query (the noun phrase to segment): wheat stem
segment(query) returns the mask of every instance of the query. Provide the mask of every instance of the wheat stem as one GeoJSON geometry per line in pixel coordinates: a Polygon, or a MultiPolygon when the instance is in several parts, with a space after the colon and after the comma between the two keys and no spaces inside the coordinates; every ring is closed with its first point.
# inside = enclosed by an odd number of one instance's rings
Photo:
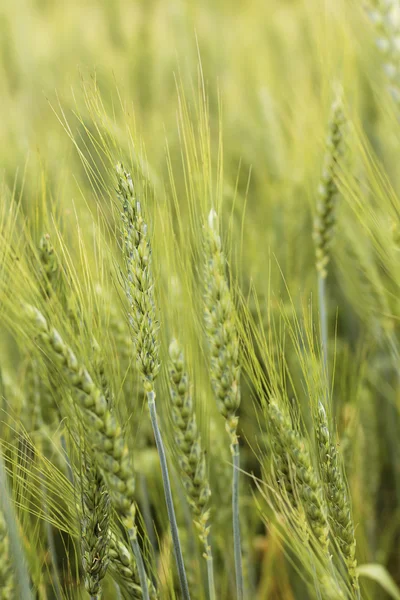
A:
{"type": "Polygon", "coordinates": [[[159,456],[165,495],[167,510],[170,523],[175,556],[177,564],[178,572],[182,594],[182,597],[186,600],[190,600],[190,595],[179,536],[178,529],[174,507],[165,451],[158,422],[155,401],[155,392],[152,390],[147,392],[147,398],[154,435],[159,456]]]}
{"type": "Polygon", "coordinates": [[[319,305],[320,325],[322,346],[323,358],[324,371],[326,384],[329,385],[328,353],[328,331],[327,308],[326,285],[326,278],[319,273],[318,276],[318,293],[319,305]]]}
{"type": "Polygon", "coordinates": [[[143,600],[150,600],[147,576],[143,559],[141,550],[138,541],[137,536],[137,532],[136,528],[130,528],[128,531],[128,535],[135,558],[137,566],[138,573],[140,584],[142,590],[143,600]]]}
{"type": "Polygon", "coordinates": [[[239,444],[237,440],[232,446],[233,462],[232,496],[233,529],[235,566],[236,580],[237,596],[238,600],[242,600],[244,592],[243,583],[242,557],[241,552],[240,520],[239,493],[239,480],[240,458],[239,444]]]}

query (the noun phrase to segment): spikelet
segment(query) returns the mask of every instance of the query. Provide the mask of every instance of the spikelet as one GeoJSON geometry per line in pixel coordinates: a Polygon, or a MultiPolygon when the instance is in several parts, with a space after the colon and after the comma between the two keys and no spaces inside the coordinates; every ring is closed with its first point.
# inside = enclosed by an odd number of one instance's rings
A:
{"type": "Polygon", "coordinates": [[[39,244],[39,255],[41,266],[41,276],[40,281],[44,295],[49,299],[53,297],[59,272],[59,265],[53,247],[51,243],[49,234],[44,234],[41,238],[39,244]]]}
{"type": "Polygon", "coordinates": [[[341,94],[339,91],[337,97],[333,105],[326,143],[326,149],[322,174],[318,190],[318,198],[315,215],[313,236],[315,244],[316,254],[316,265],[319,276],[326,279],[327,273],[327,266],[329,262],[329,247],[331,243],[334,231],[335,219],[335,209],[339,193],[336,181],[338,162],[343,152],[343,129],[345,121],[342,105],[341,94]]]}
{"type": "Polygon", "coordinates": [[[110,498],[103,477],[91,461],[84,461],[81,479],[81,513],[80,517],[81,527],[81,542],[82,564],[86,589],[92,598],[101,598],[101,583],[106,574],[109,562],[110,526],[110,498]]]}
{"type": "Polygon", "coordinates": [[[35,307],[27,306],[27,313],[37,332],[40,341],[44,348],[63,373],[74,391],[77,404],[84,419],[85,429],[94,450],[96,450],[100,469],[106,481],[114,506],[121,516],[128,529],[134,528],[135,514],[136,510],[134,501],[135,481],[130,464],[128,449],[123,440],[121,429],[114,414],[108,409],[105,397],[96,385],[84,365],[80,363],[71,349],[65,343],[58,332],[49,326],[44,316],[35,307]]]}
{"type": "Polygon", "coordinates": [[[304,510],[310,529],[325,553],[328,553],[328,540],[329,530],[323,498],[322,490],[314,470],[306,442],[293,427],[291,420],[279,407],[275,400],[271,400],[268,408],[268,412],[274,435],[278,439],[281,450],[287,457],[291,464],[295,490],[304,510]]]}
{"type": "Polygon", "coordinates": [[[44,426],[42,413],[41,398],[41,384],[39,370],[39,365],[35,359],[31,360],[26,367],[25,380],[26,412],[27,416],[25,420],[27,423],[28,429],[30,433],[36,432],[40,434],[44,426]]]}
{"type": "MultiPolygon", "coordinates": [[[[143,597],[135,558],[130,547],[125,544],[120,538],[119,534],[111,531],[109,555],[110,560],[109,569],[114,578],[128,595],[128,597],[137,600],[141,600],[143,597]]],[[[158,596],[157,592],[152,582],[148,578],[148,589],[151,600],[156,600],[158,596]]]]}
{"type": "Polygon", "coordinates": [[[117,194],[122,208],[121,212],[125,267],[124,282],[125,292],[130,306],[129,319],[138,367],[145,383],[146,390],[152,391],[154,381],[160,369],[159,356],[159,324],[157,319],[154,295],[154,280],[152,270],[151,248],[147,226],[144,220],[140,202],[135,196],[131,175],[119,163],[116,168],[118,183],[117,194]]]}
{"type": "Polygon", "coordinates": [[[316,431],[319,450],[321,476],[323,481],[328,511],[328,518],[330,526],[345,562],[354,588],[358,590],[357,562],[355,557],[356,543],[349,499],[345,482],[343,477],[337,449],[331,438],[326,412],[321,402],[319,402],[317,416],[317,426],[316,431]]]}
{"type": "Polygon", "coordinates": [[[238,422],[236,412],[240,404],[240,377],[239,354],[239,340],[236,327],[236,316],[233,302],[226,277],[226,261],[222,248],[221,240],[218,230],[218,218],[216,213],[213,209],[209,214],[208,223],[205,228],[204,311],[205,328],[210,352],[210,367],[211,380],[219,411],[226,420],[226,428],[232,439],[232,445],[237,444],[236,433],[238,422]]]}
{"type": "Polygon", "coordinates": [[[174,436],[181,474],[188,501],[194,516],[194,522],[200,533],[200,539],[208,555],[209,513],[207,506],[211,493],[206,471],[205,453],[202,447],[200,434],[198,430],[188,375],[185,370],[184,354],[177,340],[173,340],[170,345],[169,350],[170,361],[169,370],[170,395],[172,403],[172,420],[174,432],[174,436]]]}
{"type": "Polygon", "coordinates": [[[9,550],[9,541],[6,526],[2,512],[0,510],[0,558],[1,556],[0,565],[0,600],[13,600],[15,587],[15,577],[11,566],[9,550]]]}

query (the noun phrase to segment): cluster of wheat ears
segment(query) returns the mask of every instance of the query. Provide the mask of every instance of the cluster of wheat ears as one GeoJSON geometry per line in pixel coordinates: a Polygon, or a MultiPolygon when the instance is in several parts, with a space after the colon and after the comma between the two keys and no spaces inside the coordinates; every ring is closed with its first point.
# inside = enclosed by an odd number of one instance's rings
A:
{"type": "MultiPolygon", "coordinates": [[[[318,180],[311,192],[312,208],[300,235],[310,238],[315,254],[306,254],[316,294],[296,301],[282,263],[260,244],[262,232],[252,245],[252,228],[257,228],[257,210],[246,220],[246,199],[237,194],[231,206],[224,181],[222,143],[215,161],[211,154],[209,107],[202,74],[194,118],[182,91],[178,89],[181,170],[178,176],[174,157],[167,151],[168,185],[162,186],[134,132],[116,132],[96,85],[84,91],[89,117],[77,117],[79,135],[74,134],[61,107],[53,109],[76,149],[93,198],[63,212],[43,194],[27,213],[23,185],[1,188],[0,231],[0,291],[1,347],[8,356],[0,366],[0,599],[102,598],[183,599],[315,598],[323,600],[400,597],[400,592],[385,565],[372,563],[368,540],[376,539],[374,511],[391,503],[378,499],[376,465],[379,460],[368,442],[376,422],[371,395],[395,386],[387,366],[400,360],[393,318],[399,242],[394,218],[388,228],[378,206],[363,197],[384,194],[397,218],[396,198],[362,141],[358,145],[365,169],[357,161],[356,140],[363,140],[340,81],[331,86],[331,104],[318,180]],[[374,323],[360,345],[340,346],[342,321],[330,283],[332,257],[348,291],[347,304],[359,298],[359,320],[374,323]],[[259,294],[257,280],[244,265],[251,252],[257,252],[263,286],[259,294]],[[352,206],[359,220],[348,210],[340,237],[335,226],[340,205],[352,206]],[[345,466],[354,474],[353,456],[365,456],[361,473],[348,482],[345,466]],[[354,235],[345,250],[360,267],[352,279],[341,247],[354,235]],[[356,230],[359,222],[369,235],[367,242],[356,230]],[[132,136],[126,145],[121,135],[132,136]]],[[[394,106],[400,106],[400,53],[393,1],[369,4],[368,11],[394,106]]],[[[398,509],[392,514],[393,535],[387,534],[387,548],[398,545],[398,509]]],[[[393,441],[394,471],[398,470],[400,445],[389,422],[387,437],[393,441]]],[[[387,495],[397,494],[397,477],[387,468],[387,495]]],[[[387,552],[387,563],[396,562],[396,552],[387,552]]],[[[397,418],[396,405],[387,420],[397,418]]]]}

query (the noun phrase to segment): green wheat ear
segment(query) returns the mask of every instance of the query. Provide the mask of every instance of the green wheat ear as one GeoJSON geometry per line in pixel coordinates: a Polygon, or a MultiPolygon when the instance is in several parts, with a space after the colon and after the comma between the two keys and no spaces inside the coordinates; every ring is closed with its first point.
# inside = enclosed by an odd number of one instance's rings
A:
{"type": "Polygon", "coordinates": [[[240,405],[240,383],[239,340],[236,321],[236,315],[226,276],[226,260],[222,248],[217,213],[213,209],[209,212],[208,222],[205,227],[204,244],[204,322],[209,351],[211,382],[219,411],[225,419],[225,425],[231,441],[231,450],[233,459],[232,500],[233,526],[236,581],[237,596],[239,600],[243,599],[244,591],[241,549],[239,507],[239,485],[240,451],[237,433],[238,421],[237,411],[240,405]]]}
{"type": "Polygon", "coordinates": [[[141,551],[138,543],[137,530],[135,522],[136,513],[135,494],[135,480],[132,470],[129,450],[123,439],[121,428],[114,413],[110,411],[103,393],[96,385],[85,366],[79,361],[71,349],[64,341],[58,332],[48,324],[44,316],[35,308],[27,305],[26,312],[28,317],[38,333],[39,340],[43,345],[46,351],[64,375],[74,392],[78,410],[84,419],[85,431],[91,446],[95,449],[99,467],[108,487],[112,502],[129,534],[129,538],[137,561],[141,584],[145,600],[149,598],[148,594],[147,579],[141,551]]]}
{"type": "Polygon", "coordinates": [[[342,99],[342,92],[339,90],[331,111],[331,115],[326,142],[326,146],[323,169],[318,190],[318,198],[314,223],[314,229],[313,236],[315,244],[317,271],[322,278],[326,278],[327,274],[327,268],[329,261],[329,248],[333,238],[336,219],[335,209],[339,195],[339,191],[337,185],[338,163],[343,153],[343,130],[345,122],[342,99]]]}
{"type": "Polygon", "coordinates": [[[122,209],[121,213],[123,234],[125,266],[126,266],[125,291],[130,306],[129,321],[132,333],[132,338],[138,367],[145,381],[146,389],[152,390],[154,381],[160,371],[159,352],[159,323],[157,318],[154,294],[154,280],[152,270],[152,261],[150,240],[147,225],[143,217],[141,203],[135,196],[131,175],[119,163],[116,168],[118,183],[117,193],[122,209]]]}
{"type": "Polygon", "coordinates": [[[350,504],[346,485],[343,476],[338,453],[336,447],[331,438],[326,411],[320,401],[318,407],[316,431],[319,451],[321,476],[323,481],[328,511],[328,519],[333,533],[348,570],[353,587],[358,593],[359,589],[357,570],[357,562],[355,557],[356,549],[356,542],[350,504]]]}
{"type": "Polygon", "coordinates": [[[213,559],[209,538],[210,529],[208,504],[211,492],[207,475],[205,452],[202,447],[201,438],[198,429],[188,375],[185,368],[184,352],[175,338],[169,346],[170,363],[169,368],[169,376],[170,394],[172,406],[172,421],[174,433],[174,437],[181,475],[187,498],[194,517],[194,522],[199,532],[200,540],[204,547],[204,556],[207,561],[209,584],[209,594],[211,599],[215,598],[213,567],[212,563],[213,559]]]}
{"type": "Polygon", "coordinates": [[[125,292],[129,305],[129,320],[138,369],[143,379],[154,435],[159,456],[168,515],[182,594],[185,600],[190,600],[190,595],[178,530],[170,481],[166,454],[157,415],[156,403],[155,380],[160,370],[159,349],[159,329],[154,292],[154,279],[152,269],[152,253],[148,228],[143,216],[141,204],[136,196],[131,176],[119,162],[116,167],[118,184],[117,191],[119,201],[122,208],[121,216],[122,220],[123,254],[125,269],[123,276],[125,292]]]}
{"type": "Polygon", "coordinates": [[[110,528],[111,507],[109,494],[103,477],[91,461],[83,461],[81,477],[81,512],[80,518],[81,528],[81,546],[82,564],[85,582],[85,587],[93,600],[99,600],[101,596],[101,584],[107,572],[109,562],[110,528]]]}
{"type": "MultiPolygon", "coordinates": [[[[115,579],[131,599],[143,600],[143,594],[139,575],[135,557],[132,552],[131,548],[124,543],[121,538],[120,532],[111,531],[110,540],[109,556],[110,560],[109,569],[115,579]]],[[[150,600],[156,600],[158,596],[157,592],[151,580],[149,578],[147,582],[149,593],[150,600]]]]}
{"type": "Polygon", "coordinates": [[[236,324],[236,315],[233,302],[226,277],[226,262],[218,229],[218,217],[215,211],[211,209],[205,231],[204,303],[204,322],[210,353],[211,380],[219,411],[226,420],[226,427],[231,439],[232,445],[237,445],[237,433],[238,417],[236,413],[240,405],[240,384],[239,341],[236,324]]]}
{"type": "Polygon", "coordinates": [[[322,490],[312,464],[311,458],[306,441],[293,427],[290,417],[281,409],[275,400],[271,400],[268,407],[268,411],[273,433],[277,441],[282,460],[292,466],[288,473],[293,477],[294,489],[287,490],[289,498],[297,495],[306,516],[311,532],[320,545],[324,553],[328,555],[329,541],[329,530],[322,490]]]}

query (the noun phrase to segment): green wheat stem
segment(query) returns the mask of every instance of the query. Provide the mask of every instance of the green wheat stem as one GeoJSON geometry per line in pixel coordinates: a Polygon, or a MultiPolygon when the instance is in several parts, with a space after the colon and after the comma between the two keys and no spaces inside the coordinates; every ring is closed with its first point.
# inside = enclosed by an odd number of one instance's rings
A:
{"type": "Polygon", "coordinates": [[[240,458],[239,444],[237,440],[232,446],[233,464],[232,495],[233,532],[234,542],[234,552],[235,566],[236,580],[237,596],[238,600],[242,600],[244,593],[241,547],[240,522],[239,516],[240,512],[239,501],[239,480],[240,458]]]}
{"type": "Polygon", "coordinates": [[[326,384],[329,385],[328,353],[328,329],[327,308],[326,285],[326,278],[319,273],[318,276],[318,293],[319,307],[320,325],[324,368],[326,384]]]}
{"type": "Polygon", "coordinates": [[[156,551],[157,544],[156,539],[156,535],[154,530],[154,526],[151,513],[151,508],[146,477],[143,473],[139,476],[140,482],[140,487],[142,506],[142,513],[146,528],[152,548],[156,551]]]}
{"type": "Polygon", "coordinates": [[[137,532],[136,528],[130,528],[128,531],[128,535],[129,539],[136,562],[140,584],[142,591],[143,600],[150,600],[147,577],[145,567],[141,550],[139,544],[137,536],[137,532]]]}
{"type": "Polygon", "coordinates": [[[17,528],[16,517],[13,509],[4,460],[0,452],[0,509],[3,514],[9,539],[10,549],[16,574],[16,579],[21,598],[25,600],[34,600],[33,594],[30,585],[30,580],[19,533],[17,528]]]}
{"type": "Polygon", "coordinates": [[[169,476],[165,450],[158,422],[155,401],[155,395],[154,390],[147,392],[147,398],[154,435],[159,456],[163,482],[167,510],[170,524],[175,556],[177,564],[178,572],[183,598],[186,600],[190,600],[190,596],[186,573],[184,565],[183,556],[179,538],[178,527],[173,502],[172,493],[169,476]]]}
{"type": "Polygon", "coordinates": [[[209,596],[209,600],[216,600],[215,589],[214,573],[213,556],[211,551],[210,536],[208,534],[206,544],[207,542],[207,550],[205,555],[207,567],[208,588],[209,596]]]}

